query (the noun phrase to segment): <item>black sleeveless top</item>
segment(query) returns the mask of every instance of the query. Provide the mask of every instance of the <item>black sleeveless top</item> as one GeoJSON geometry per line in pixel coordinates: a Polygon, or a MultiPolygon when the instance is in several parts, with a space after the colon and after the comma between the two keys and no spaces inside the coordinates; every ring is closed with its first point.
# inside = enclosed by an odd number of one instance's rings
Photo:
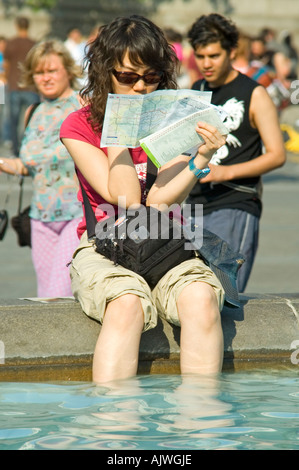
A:
{"type": "MultiPolygon", "coordinates": [[[[211,163],[225,165],[230,165],[249,161],[261,155],[262,151],[262,143],[258,131],[250,125],[249,116],[249,109],[252,93],[259,84],[245,75],[239,73],[237,77],[229,83],[217,88],[209,88],[207,82],[200,80],[194,83],[191,89],[198,90],[212,91],[212,103],[224,108],[228,115],[226,123],[229,130],[229,134],[225,145],[214,154],[211,163]]],[[[205,214],[224,208],[237,208],[248,212],[260,217],[262,206],[260,196],[256,193],[255,189],[261,185],[261,181],[260,177],[242,179],[234,180],[227,182],[243,186],[243,190],[226,187],[224,184],[197,183],[192,190],[186,202],[192,204],[203,204],[203,210],[205,214]],[[249,189],[248,193],[245,188],[249,189]]]]}

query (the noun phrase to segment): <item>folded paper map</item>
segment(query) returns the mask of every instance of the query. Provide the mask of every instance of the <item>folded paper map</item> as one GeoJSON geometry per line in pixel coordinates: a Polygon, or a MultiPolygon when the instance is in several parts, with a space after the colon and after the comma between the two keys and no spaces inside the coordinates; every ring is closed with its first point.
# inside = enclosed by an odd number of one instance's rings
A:
{"type": "Polygon", "coordinates": [[[118,146],[122,146],[133,148],[140,146],[140,140],[194,112],[207,108],[210,104],[212,93],[210,92],[191,90],[188,89],[184,90],[160,90],[144,95],[134,95],[108,94],[106,109],[101,138],[101,147],[118,146]]]}
{"type": "Polygon", "coordinates": [[[177,156],[183,153],[196,150],[205,141],[195,130],[196,123],[200,121],[210,124],[217,128],[222,135],[227,135],[228,131],[216,107],[211,105],[207,108],[189,115],[170,125],[140,140],[140,144],[149,157],[158,168],[177,156]]]}

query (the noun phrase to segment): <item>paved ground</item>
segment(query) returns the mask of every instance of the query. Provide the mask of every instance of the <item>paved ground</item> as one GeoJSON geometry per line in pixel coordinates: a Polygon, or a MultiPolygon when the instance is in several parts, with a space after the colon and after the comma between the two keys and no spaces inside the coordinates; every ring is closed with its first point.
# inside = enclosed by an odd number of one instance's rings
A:
{"type": "MultiPolygon", "coordinates": [[[[246,291],[247,294],[254,293],[299,293],[299,154],[289,153],[287,162],[285,166],[268,174],[264,178],[264,208],[261,222],[260,243],[258,254],[249,284],[246,291]]],[[[36,296],[36,284],[34,271],[32,266],[30,248],[20,248],[17,244],[14,232],[10,227],[3,241],[0,241],[0,260],[1,264],[0,281],[0,298],[8,298],[31,297],[36,296]]],[[[17,213],[18,183],[16,178],[0,174],[0,206],[2,210],[7,191],[11,190],[8,208],[11,217],[17,213]]],[[[299,118],[299,107],[293,105],[289,111],[282,116],[283,122],[293,122],[299,118]]],[[[30,178],[25,182],[24,204],[30,202],[31,188],[30,178]]],[[[0,148],[0,157],[8,155],[7,149],[0,148]]]]}

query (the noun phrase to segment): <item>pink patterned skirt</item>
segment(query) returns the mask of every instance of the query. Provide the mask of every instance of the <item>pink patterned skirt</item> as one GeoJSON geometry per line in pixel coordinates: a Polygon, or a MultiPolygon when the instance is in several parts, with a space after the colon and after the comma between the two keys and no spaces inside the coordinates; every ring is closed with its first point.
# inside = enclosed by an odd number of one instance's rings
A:
{"type": "Polygon", "coordinates": [[[31,218],[32,259],[37,278],[37,293],[38,297],[63,297],[72,296],[71,284],[68,264],[72,260],[72,256],[79,243],[77,232],[77,227],[81,219],[77,218],[69,221],[55,222],[42,222],[31,218]]]}

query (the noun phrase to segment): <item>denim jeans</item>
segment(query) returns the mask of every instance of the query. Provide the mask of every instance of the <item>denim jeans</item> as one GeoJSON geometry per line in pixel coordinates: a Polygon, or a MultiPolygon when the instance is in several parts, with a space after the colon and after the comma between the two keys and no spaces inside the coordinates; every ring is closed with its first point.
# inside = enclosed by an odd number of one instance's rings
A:
{"type": "Polygon", "coordinates": [[[237,285],[240,293],[244,292],[251,273],[258,246],[259,230],[259,218],[247,212],[237,209],[220,209],[204,216],[203,223],[204,228],[216,234],[228,243],[232,250],[239,252],[244,256],[245,261],[238,272],[237,285]]]}
{"type": "Polygon", "coordinates": [[[16,90],[18,91],[10,91],[9,94],[10,121],[11,141],[12,139],[13,151],[15,156],[19,156],[19,150],[21,138],[23,131],[23,126],[20,121],[22,117],[24,112],[31,104],[40,102],[39,94],[29,91],[16,90]]]}
{"type": "Polygon", "coordinates": [[[1,92],[0,114],[0,139],[2,143],[6,141],[11,141],[10,124],[10,122],[8,96],[7,86],[3,84],[0,85],[2,87],[1,92]]]}

